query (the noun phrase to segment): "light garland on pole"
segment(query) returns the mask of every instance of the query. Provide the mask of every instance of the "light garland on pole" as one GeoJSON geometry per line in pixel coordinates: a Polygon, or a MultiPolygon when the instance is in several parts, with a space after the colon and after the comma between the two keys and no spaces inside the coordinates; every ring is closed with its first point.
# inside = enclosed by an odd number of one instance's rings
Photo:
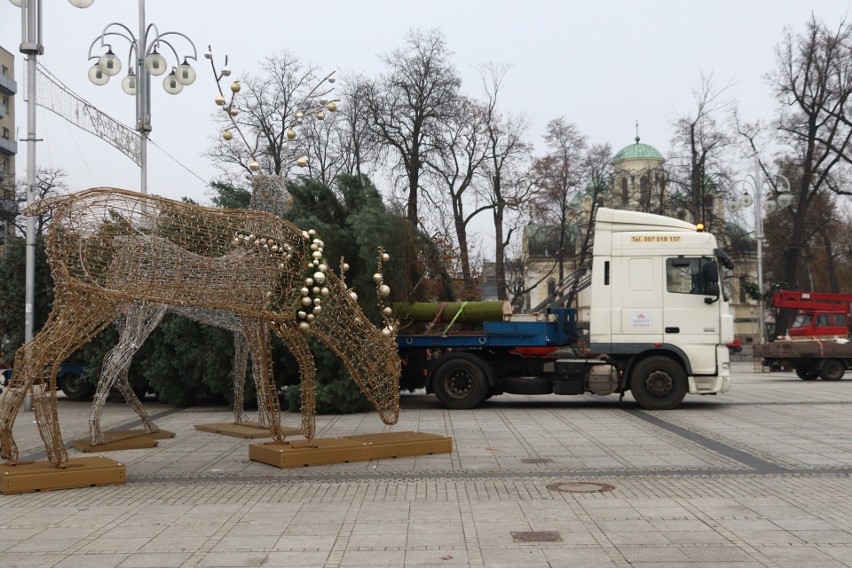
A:
{"type": "MultiPolygon", "coordinates": [[[[93,84],[100,86],[106,85],[113,76],[117,76],[122,71],[122,61],[113,51],[111,41],[121,39],[129,43],[127,62],[128,72],[121,82],[122,91],[136,98],[136,127],[141,137],[141,170],[140,191],[147,194],[147,142],[151,129],[151,76],[166,75],[162,82],[164,90],[171,95],[178,95],[185,86],[191,85],[196,79],[196,72],[188,60],[197,61],[197,51],[193,42],[183,33],[171,31],[161,33],[155,24],[145,24],[145,0],[139,0],[139,25],[138,34],[134,34],[127,26],[116,22],[109,23],[90,46],[88,54],[89,60],[97,60],[88,70],[88,77],[93,84]],[[192,48],[181,57],[173,42],[173,38],[182,38],[192,48]],[[168,60],[161,54],[161,50],[174,55],[174,65],[170,66],[168,60]],[[106,50],[100,54],[93,54],[96,45],[106,50]]],[[[94,0],[71,0],[78,2],[90,2],[94,0]]]]}

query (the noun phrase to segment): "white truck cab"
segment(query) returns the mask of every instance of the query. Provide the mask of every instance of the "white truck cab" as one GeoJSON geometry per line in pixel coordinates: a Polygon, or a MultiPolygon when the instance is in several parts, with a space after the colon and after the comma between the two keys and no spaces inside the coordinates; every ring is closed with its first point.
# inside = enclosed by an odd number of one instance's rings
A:
{"type": "Polygon", "coordinates": [[[589,317],[589,346],[592,351],[630,361],[626,371],[635,399],[645,398],[643,406],[665,408],[678,404],[685,393],[712,394],[726,392],[730,387],[729,353],[725,345],[733,340],[733,318],[722,289],[720,263],[730,262],[719,248],[714,236],[685,221],[646,213],[602,208],[597,211],[593,250],[592,284],[580,298],[581,306],[585,296],[589,307],[578,312],[589,317]]]}

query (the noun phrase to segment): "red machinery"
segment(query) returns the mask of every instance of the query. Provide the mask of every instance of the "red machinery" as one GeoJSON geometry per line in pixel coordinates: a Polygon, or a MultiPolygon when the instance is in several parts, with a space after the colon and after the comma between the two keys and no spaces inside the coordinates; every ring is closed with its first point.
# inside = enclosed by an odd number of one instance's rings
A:
{"type": "Polygon", "coordinates": [[[791,337],[832,337],[837,336],[848,337],[850,330],[850,307],[852,307],[852,294],[805,292],[783,290],[773,294],[771,301],[772,306],[778,308],[788,308],[800,310],[788,332],[791,337]]]}

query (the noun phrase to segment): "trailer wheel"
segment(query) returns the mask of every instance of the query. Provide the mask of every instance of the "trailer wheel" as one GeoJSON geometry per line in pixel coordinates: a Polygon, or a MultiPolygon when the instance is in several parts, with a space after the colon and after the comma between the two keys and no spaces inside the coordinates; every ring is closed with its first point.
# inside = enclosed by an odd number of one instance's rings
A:
{"type": "Polygon", "coordinates": [[[467,353],[452,353],[442,357],[442,361],[433,373],[433,389],[438,400],[445,408],[454,409],[470,409],[475,407],[485,400],[489,390],[486,371],[481,360],[475,356],[467,353]]]}
{"type": "Polygon", "coordinates": [[[845,371],[845,364],[839,359],[829,359],[823,363],[820,373],[820,377],[824,380],[829,381],[837,381],[842,379],[845,371]]]}
{"type": "Polygon", "coordinates": [[[60,378],[61,385],[61,389],[68,399],[76,401],[85,401],[90,399],[95,393],[95,386],[93,385],[80,375],[71,373],[67,373],[60,378]]]}
{"type": "Polygon", "coordinates": [[[809,368],[796,368],[795,371],[797,375],[800,379],[808,381],[817,379],[819,376],[819,371],[809,368]]]}
{"type": "Polygon", "coordinates": [[[667,410],[677,407],[683,399],[688,389],[688,385],[686,373],[682,366],[671,358],[663,356],[651,356],[639,362],[632,371],[630,385],[633,396],[641,408],[652,410],[667,410]]]}

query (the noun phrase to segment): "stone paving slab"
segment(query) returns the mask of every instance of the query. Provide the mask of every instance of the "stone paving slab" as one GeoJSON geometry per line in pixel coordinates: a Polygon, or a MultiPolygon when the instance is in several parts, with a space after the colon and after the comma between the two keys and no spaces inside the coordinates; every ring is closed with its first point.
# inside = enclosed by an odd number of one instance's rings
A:
{"type": "MultiPolygon", "coordinates": [[[[665,412],[639,411],[628,395],[621,404],[616,397],[501,396],[472,411],[446,411],[424,394],[403,395],[400,423],[389,429],[373,414],[318,417],[318,437],[411,430],[454,437],[452,454],[283,470],[248,461],[248,441],[196,431],[194,424],[228,420],[227,408],[174,409],[149,401],[146,405],[160,427],[178,434],[154,448],[109,454],[128,465],[126,485],[0,497],[0,566],[168,567],[173,566],[310,566],[645,567],[852,567],[852,469],[848,431],[852,423],[852,380],[804,382],[787,373],[752,374],[750,363],[735,363],[733,391],[720,397],[687,398],[681,409],[665,412]],[[580,493],[553,490],[571,482],[610,484],[612,491],[580,493]],[[517,542],[512,533],[558,535],[558,540],[517,542]]],[[[62,401],[59,414],[66,441],[86,434],[89,405],[62,401]]],[[[14,433],[24,456],[43,451],[30,415],[21,414],[14,433]]],[[[135,419],[125,406],[113,404],[104,413],[110,427],[132,427],[135,419]]],[[[287,413],[284,425],[298,425],[298,416],[287,413]]]]}

